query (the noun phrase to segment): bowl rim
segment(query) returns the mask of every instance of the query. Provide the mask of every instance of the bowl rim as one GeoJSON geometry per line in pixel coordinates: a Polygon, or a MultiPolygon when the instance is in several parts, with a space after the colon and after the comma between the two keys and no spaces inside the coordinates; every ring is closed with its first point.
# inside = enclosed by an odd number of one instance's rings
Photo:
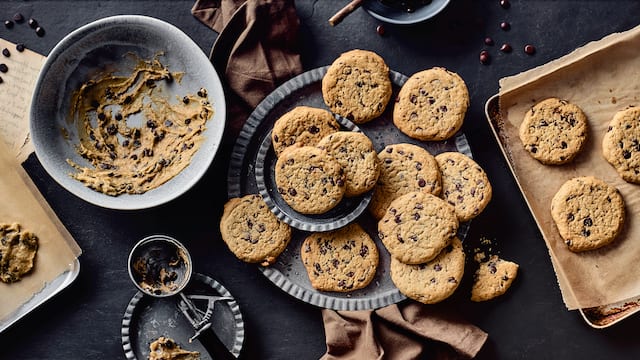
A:
{"type": "MultiPolygon", "coordinates": [[[[86,202],[100,207],[118,210],[137,210],[151,208],[165,204],[181,196],[194,186],[207,172],[214,160],[221,147],[226,125],[226,100],[220,76],[208,57],[195,41],[182,30],[176,26],[164,20],[146,15],[125,14],[105,17],[92,21],[73,30],[63,37],[52,49],[46,57],[41,68],[35,83],[29,113],[29,134],[37,159],[52,179],[67,191],[86,202]],[[217,116],[222,116],[221,120],[215,126],[220,128],[208,134],[215,137],[210,140],[214,144],[206,156],[201,159],[203,164],[202,169],[192,170],[193,174],[183,182],[183,186],[161,197],[151,196],[143,199],[139,198],[159,188],[152,189],[142,194],[124,194],[117,196],[110,196],[88,188],[78,182],[79,187],[66,185],[61,176],[55,164],[49,162],[44,150],[40,145],[34,131],[36,122],[34,119],[38,117],[36,109],[38,100],[41,100],[40,89],[45,80],[47,73],[65,51],[73,47],[75,42],[96,30],[111,26],[132,26],[148,26],[154,29],[163,29],[169,32],[187,46],[192,47],[202,63],[210,65],[212,77],[217,80],[212,84],[215,88],[208,92],[218,94],[220,100],[215,103],[214,114],[209,123],[217,116]],[[97,196],[85,196],[87,189],[97,196]]],[[[176,178],[179,174],[173,177],[167,183],[176,178]]],[[[184,170],[189,168],[191,162],[184,170]]]]}
{"type": "MultiPolygon", "coordinates": [[[[369,14],[376,19],[388,23],[398,25],[411,25],[420,23],[434,17],[445,9],[449,4],[451,0],[443,0],[438,3],[439,6],[421,16],[417,16],[414,18],[405,20],[389,17],[381,13],[376,11],[376,6],[371,5],[372,2],[376,2],[379,0],[365,0],[362,6],[365,10],[369,14]]],[[[380,6],[386,6],[381,4],[380,4],[380,6]]],[[[430,4],[424,6],[430,6],[430,4]]]]}

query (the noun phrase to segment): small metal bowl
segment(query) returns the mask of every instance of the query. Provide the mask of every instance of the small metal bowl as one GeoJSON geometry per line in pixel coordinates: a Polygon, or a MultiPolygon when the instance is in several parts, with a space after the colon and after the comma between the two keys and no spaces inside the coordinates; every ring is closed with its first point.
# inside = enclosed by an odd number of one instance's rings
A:
{"type": "Polygon", "coordinates": [[[410,12],[400,7],[400,5],[394,6],[387,5],[379,0],[365,0],[362,6],[371,16],[381,21],[392,24],[401,25],[410,25],[420,23],[435,16],[446,8],[450,1],[451,0],[432,0],[430,3],[418,6],[410,12]]]}
{"type": "Polygon", "coordinates": [[[129,255],[128,262],[128,270],[131,280],[140,291],[150,296],[157,297],[168,297],[179,293],[186,287],[190,280],[192,272],[192,264],[191,257],[185,246],[175,239],[164,235],[152,235],[141,240],[134,246],[129,255]]]}

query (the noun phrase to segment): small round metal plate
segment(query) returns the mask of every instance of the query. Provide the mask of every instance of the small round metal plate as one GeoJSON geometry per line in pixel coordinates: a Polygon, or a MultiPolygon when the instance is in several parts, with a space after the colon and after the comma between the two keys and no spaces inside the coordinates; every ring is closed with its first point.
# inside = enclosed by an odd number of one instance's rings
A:
{"type": "MultiPolygon", "coordinates": [[[[178,297],[169,297],[159,298],[148,296],[139,291],[132,297],[127,307],[123,319],[121,332],[123,349],[128,360],[143,360],[149,358],[149,344],[162,336],[171,338],[182,347],[189,350],[200,352],[201,360],[208,360],[213,359],[206,349],[197,339],[189,344],[188,339],[194,335],[194,329],[177,307],[178,297]]],[[[245,335],[244,322],[238,303],[234,300],[216,301],[211,322],[213,330],[235,357],[239,357],[243,344],[245,335]]],[[[190,295],[206,295],[232,297],[229,291],[215,280],[203,274],[193,273],[191,280],[183,292],[190,295]]]]}
{"type": "MultiPolygon", "coordinates": [[[[366,209],[372,197],[372,190],[360,196],[342,199],[336,207],[325,213],[316,215],[310,215],[299,213],[289,206],[278,191],[275,179],[275,166],[277,158],[271,143],[271,130],[260,144],[256,158],[255,171],[258,190],[273,213],[281,220],[295,228],[306,231],[328,231],[340,228],[350,223],[359,217],[366,209]]],[[[350,121],[342,117],[337,117],[338,122],[343,126],[342,130],[361,131],[358,127],[350,121]]]]}

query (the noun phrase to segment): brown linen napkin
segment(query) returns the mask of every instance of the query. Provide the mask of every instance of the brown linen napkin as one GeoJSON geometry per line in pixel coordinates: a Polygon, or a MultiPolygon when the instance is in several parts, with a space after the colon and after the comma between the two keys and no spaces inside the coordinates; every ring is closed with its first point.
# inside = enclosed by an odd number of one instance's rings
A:
{"type": "MultiPolygon", "coordinates": [[[[234,142],[241,128],[253,109],[281,83],[303,71],[296,44],[299,21],[293,0],[196,0],[191,11],[196,18],[219,33],[210,55],[211,62],[221,76],[226,88],[227,106],[227,141],[234,142]]],[[[397,305],[393,305],[373,311],[346,311],[322,310],[326,336],[327,352],[321,359],[325,360],[344,359],[416,359],[427,350],[438,355],[436,359],[450,359],[475,356],[486,340],[487,334],[473,325],[446,315],[436,308],[410,301],[397,305]]]]}
{"type": "Polygon", "coordinates": [[[297,45],[297,34],[300,23],[293,0],[251,0],[247,1],[233,0],[197,0],[191,10],[192,14],[205,24],[219,33],[210,55],[213,65],[222,77],[226,87],[231,90],[226,92],[228,99],[228,121],[227,126],[230,136],[225,137],[234,141],[242,126],[254,108],[281,83],[302,72],[302,67],[297,45]]]}
{"type": "Polygon", "coordinates": [[[347,360],[370,359],[401,360],[418,359],[427,354],[436,359],[456,359],[473,358],[483,346],[488,336],[485,332],[461,319],[456,318],[437,306],[420,304],[414,301],[409,301],[370,311],[335,311],[326,309],[322,310],[326,338],[327,352],[320,360],[333,360],[338,359],[347,360]]]}

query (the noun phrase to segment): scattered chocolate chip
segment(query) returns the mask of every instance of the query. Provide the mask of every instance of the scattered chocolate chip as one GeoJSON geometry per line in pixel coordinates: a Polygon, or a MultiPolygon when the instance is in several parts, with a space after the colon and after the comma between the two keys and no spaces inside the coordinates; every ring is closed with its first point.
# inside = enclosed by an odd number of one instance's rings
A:
{"type": "Polygon", "coordinates": [[[15,13],[13,17],[13,21],[15,21],[17,23],[22,23],[24,20],[24,16],[20,13],[15,13]]]}
{"type": "Polygon", "coordinates": [[[500,6],[505,9],[508,9],[510,7],[510,3],[509,0],[501,0],[500,2],[500,6]]]}
{"type": "Polygon", "coordinates": [[[506,22],[501,22],[500,24],[500,28],[505,31],[506,31],[510,30],[511,26],[510,23],[505,21],[506,22]]]}
{"type": "Polygon", "coordinates": [[[485,45],[492,46],[494,45],[494,40],[490,37],[486,37],[484,40],[485,45]]]}
{"type": "Polygon", "coordinates": [[[512,47],[508,43],[504,43],[499,50],[506,53],[510,53],[512,51],[512,47]]]}
{"type": "Polygon", "coordinates": [[[489,64],[490,62],[490,56],[488,52],[489,51],[483,50],[480,53],[479,59],[482,64],[489,64]]]}
{"type": "Polygon", "coordinates": [[[1,76],[0,79],[0,84],[3,83],[3,80],[1,76]]]}
{"type": "Polygon", "coordinates": [[[39,26],[35,28],[36,36],[37,34],[40,38],[41,37],[45,35],[45,29],[39,26]]]}
{"type": "Polygon", "coordinates": [[[9,29],[13,28],[14,24],[14,22],[10,20],[6,20],[5,19],[4,24],[7,29],[9,29]]]}
{"type": "Polygon", "coordinates": [[[376,33],[381,36],[383,36],[385,34],[386,30],[384,26],[382,25],[378,25],[376,28],[376,33]]]}
{"type": "Polygon", "coordinates": [[[182,100],[182,101],[184,104],[188,104],[190,101],[189,97],[188,96],[184,96],[182,100]]]}
{"type": "Polygon", "coordinates": [[[533,55],[536,51],[535,47],[533,45],[527,44],[524,48],[524,52],[529,55],[533,55]]]}
{"type": "Polygon", "coordinates": [[[33,29],[37,28],[38,27],[38,23],[35,19],[31,18],[28,21],[28,25],[33,29]]]}
{"type": "Polygon", "coordinates": [[[6,57],[10,57],[11,53],[10,52],[7,48],[5,48],[2,50],[2,54],[6,57]]]}
{"type": "Polygon", "coordinates": [[[0,72],[5,73],[8,71],[8,68],[6,64],[2,63],[1,65],[0,63],[0,72]]]}

